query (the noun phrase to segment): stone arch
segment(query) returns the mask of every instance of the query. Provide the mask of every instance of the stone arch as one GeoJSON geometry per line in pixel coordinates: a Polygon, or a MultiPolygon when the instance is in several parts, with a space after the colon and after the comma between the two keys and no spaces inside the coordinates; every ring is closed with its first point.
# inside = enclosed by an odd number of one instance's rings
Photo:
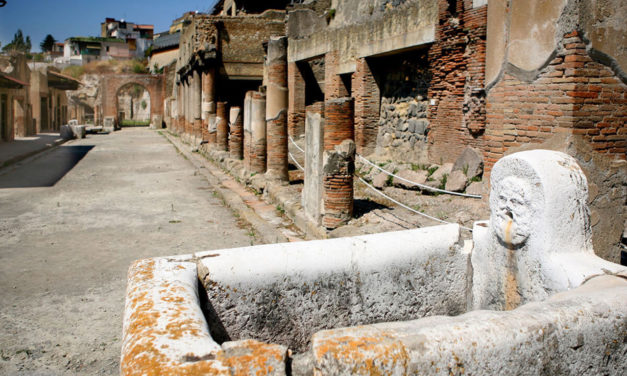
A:
{"type": "MultiPolygon", "coordinates": [[[[142,98],[145,93],[149,94],[147,100],[148,110],[148,115],[150,121],[152,118],[150,111],[153,105],[153,101],[147,88],[144,86],[135,82],[131,82],[123,85],[119,88],[116,94],[116,114],[120,117],[121,112],[126,109],[124,104],[120,102],[122,93],[126,90],[130,89],[133,90],[137,88],[141,89],[142,98]]],[[[131,107],[130,114],[125,114],[128,119],[136,115],[131,107]]],[[[131,100],[130,106],[133,107],[133,101],[131,100]]],[[[123,119],[118,119],[119,122],[123,121],[123,119]]]]}
{"type": "Polygon", "coordinates": [[[151,107],[150,114],[151,120],[155,118],[155,114],[159,116],[163,113],[163,102],[164,98],[163,87],[163,75],[139,74],[106,74],[101,78],[102,100],[102,117],[114,117],[116,124],[119,124],[117,110],[117,95],[120,89],[125,86],[135,84],[143,87],[148,91],[151,101],[151,107]]]}

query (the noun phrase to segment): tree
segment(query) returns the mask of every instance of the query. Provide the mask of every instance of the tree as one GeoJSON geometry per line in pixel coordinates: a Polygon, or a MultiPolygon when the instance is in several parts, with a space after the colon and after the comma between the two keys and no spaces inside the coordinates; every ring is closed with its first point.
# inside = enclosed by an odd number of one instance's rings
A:
{"type": "Polygon", "coordinates": [[[48,34],[40,44],[41,50],[43,52],[48,52],[52,51],[56,42],[55,38],[50,34],[48,34]]]}
{"type": "Polygon", "coordinates": [[[8,44],[2,47],[2,51],[7,52],[19,52],[26,53],[30,52],[31,44],[30,38],[28,35],[25,40],[21,29],[18,29],[14,36],[13,40],[8,44]]]}

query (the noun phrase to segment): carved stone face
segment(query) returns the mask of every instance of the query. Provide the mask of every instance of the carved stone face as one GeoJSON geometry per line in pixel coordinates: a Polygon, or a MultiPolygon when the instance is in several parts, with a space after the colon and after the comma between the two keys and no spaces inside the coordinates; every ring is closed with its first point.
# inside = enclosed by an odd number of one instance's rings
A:
{"type": "Polygon", "coordinates": [[[531,233],[532,217],[532,208],[529,201],[531,191],[529,185],[524,181],[518,178],[510,176],[497,183],[493,189],[493,195],[496,195],[496,202],[492,209],[493,212],[491,221],[493,230],[499,239],[505,244],[516,247],[525,243],[531,233]]]}

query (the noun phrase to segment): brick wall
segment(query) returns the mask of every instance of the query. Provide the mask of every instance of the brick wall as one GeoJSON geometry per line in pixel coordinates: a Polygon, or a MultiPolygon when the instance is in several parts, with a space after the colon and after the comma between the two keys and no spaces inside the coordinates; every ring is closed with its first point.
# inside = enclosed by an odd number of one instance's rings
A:
{"type": "Polygon", "coordinates": [[[330,99],[346,97],[350,95],[338,71],[339,65],[339,55],[338,51],[330,51],[325,54],[325,58],[324,62],[325,72],[324,97],[325,101],[330,99]]]}
{"type": "Polygon", "coordinates": [[[556,57],[539,74],[537,78],[531,82],[522,81],[507,73],[488,93],[488,122],[485,139],[487,143],[484,153],[486,161],[486,169],[490,170],[494,164],[508,149],[518,147],[525,143],[539,143],[559,133],[581,135],[597,152],[624,159],[626,158],[627,138],[627,85],[621,82],[610,68],[592,59],[588,54],[579,33],[575,31],[564,35],[556,57]]]}
{"type": "Polygon", "coordinates": [[[353,76],[352,87],[353,94],[355,98],[354,110],[355,120],[355,140],[357,152],[363,155],[368,155],[374,152],[376,145],[376,140],[378,131],[377,124],[379,118],[380,106],[380,91],[370,66],[365,58],[361,58],[356,60],[356,70],[353,76]]]}
{"type": "Polygon", "coordinates": [[[442,161],[447,162],[454,161],[464,148],[468,145],[482,149],[484,143],[482,134],[485,123],[485,103],[483,91],[487,18],[487,5],[473,9],[471,0],[459,0],[455,2],[439,0],[439,21],[437,29],[437,42],[429,48],[429,64],[431,71],[431,84],[428,95],[431,100],[435,100],[435,104],[430,106],[429,113],[430,132],[429,137],[429,158],[437,162],[442,161]],[[449,4],[456,4],[455,10],[449,8],[449,4]]]}
{"type": "Polygon", "coordinates": [[[305,133],[305,81],[296,63],[289,63],[288,66],[288,104],[288,134],[293,137],[297,137],[305,133]]]}

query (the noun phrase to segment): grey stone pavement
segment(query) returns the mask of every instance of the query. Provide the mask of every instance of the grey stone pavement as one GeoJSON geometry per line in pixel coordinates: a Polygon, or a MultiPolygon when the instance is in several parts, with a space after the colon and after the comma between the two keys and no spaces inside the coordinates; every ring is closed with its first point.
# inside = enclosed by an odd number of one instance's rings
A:
{"type": "Polygon", "coordinates": [[[106,135],[88,135],[86,139],[71,141],[0,171],[0,375],[76,375],[118,374],[123,312],[127,270],[132,261],[140,258],[189,253],[205,250],[243,246],[259,243],[252,230],[229,209],[225,208],[214,189],[192,164],[176,151],[175,147],[156,132],[145,128],[131,128],[106,135]]]}
{"type": "Polygon", "coordinates": [[[62,143],[63,139],[59,135],[59,133],[41,133],[34,136],[28,137],[21,137],[17,138],[13,141],[5,142],[0,142],[0,168],[7,165],[20,161],[34,154],[62,143]]]}

